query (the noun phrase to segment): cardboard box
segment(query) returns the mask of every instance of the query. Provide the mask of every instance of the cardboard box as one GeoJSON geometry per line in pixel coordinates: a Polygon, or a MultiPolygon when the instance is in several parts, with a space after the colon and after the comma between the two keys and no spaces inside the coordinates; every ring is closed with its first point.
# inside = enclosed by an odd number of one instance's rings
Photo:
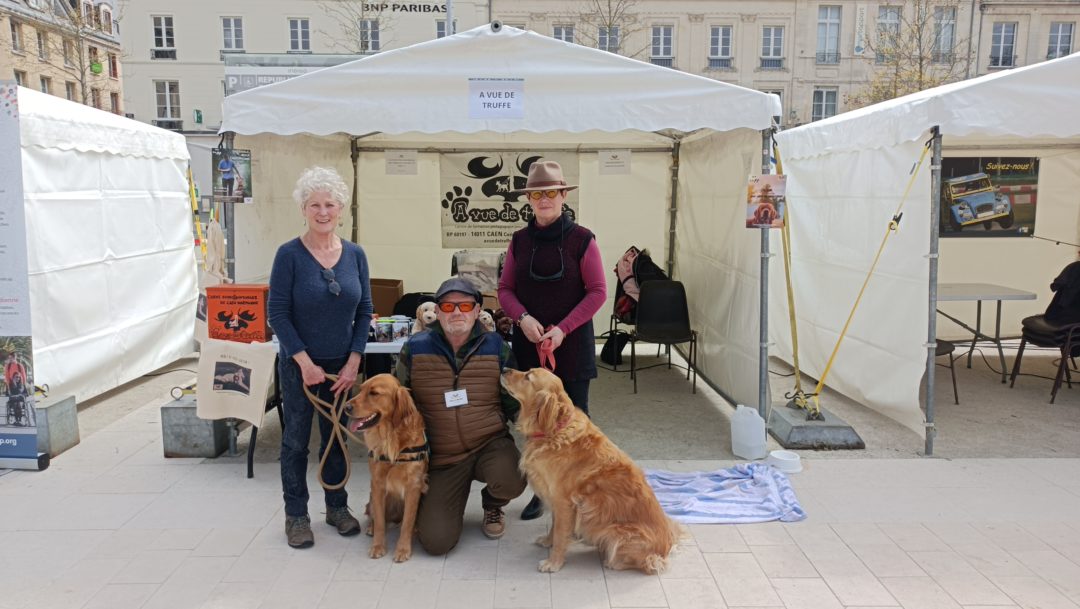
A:
{"type": "Polygon", "coordinates": [[[392,315],[394,307],[404,294],[403,281],[399,279],[386,279],[370,278],[370,284],[374,308],[374,312],[378,315],[383,317],[392,315]]]}
{"type": "Polygon", "coordinates": [[[483,298],[482,309],[489,309],[493,311],[497,311],[500,307],[496,293],[483,293],[483,298]]]}
{"type": "Polygon", "coordinates": [[[207,321],[209,338],[242,342],[265,342],[271,340],[272,334],[267,318],[268,284],[227,284],[206,287],[207,299],[207,321]]]}

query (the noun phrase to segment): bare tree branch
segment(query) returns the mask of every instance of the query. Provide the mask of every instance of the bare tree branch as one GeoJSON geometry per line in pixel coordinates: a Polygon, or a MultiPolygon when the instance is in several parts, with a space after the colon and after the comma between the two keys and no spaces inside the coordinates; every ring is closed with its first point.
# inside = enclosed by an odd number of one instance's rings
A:
{"type": "Polygon", "coordinates": [[[332,48],[346,53],[357,54],[369,53],[380,50],[393,42],[393,38],[387,35],[393,30],[394,16],[388,12],[370,10],[371,3],[360,0],[318,0],[319,9],[341,28],[337,32],[317,31],[322,35],[332,48]],[[361,22],[375,19],[378,24],[378,48],[372,48],[374,40],[369,40],[368,32],[362,28],[361,22]]]}
{"type": "Polygon", "coordinates": [[[645,44],[639,46],[631,41],[639,40],[637,34],[645,30],[647,26],[637,15],[637,0],[585,0],[572,12],[565,16],[567,22],[574,24],[576,42],[583,45],[598,48],[629,57],[638,57],[650,46],[647,39],[645,44]],[[616,31],[618,36],[611,36],[616,31]]]}

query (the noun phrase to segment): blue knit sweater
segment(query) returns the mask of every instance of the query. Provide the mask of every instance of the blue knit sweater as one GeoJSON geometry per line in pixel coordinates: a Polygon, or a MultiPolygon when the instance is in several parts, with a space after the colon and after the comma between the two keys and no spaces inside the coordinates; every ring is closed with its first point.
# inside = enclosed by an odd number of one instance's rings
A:
{"type": "Polygon", "coordinates": [[[341,293],[336,296],[330,292],[328,280],[323,277],[323,268],[298,238],[285,243],[278,249],[271,272],[268,308],[269,322],[279,340],[283,356],[289,358],[303,350],[314,359],[334,359],[348,356],[350,352],[364,353],[373,310],[369,284],[369,270],[365,254],[361,247],[342,239],[342,255],[333,268],[334,278],[341,287],[341,293]]]}

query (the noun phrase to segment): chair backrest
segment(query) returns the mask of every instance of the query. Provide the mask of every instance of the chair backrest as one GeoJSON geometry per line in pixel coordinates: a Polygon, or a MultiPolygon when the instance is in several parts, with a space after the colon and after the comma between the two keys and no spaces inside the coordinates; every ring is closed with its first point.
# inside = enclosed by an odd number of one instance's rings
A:
{"type": "Polygon", "coordinates": [[[1054,295],[1045,312],[1047,320],[1056,324],[1073,323],[1080,322],[1080,262],[1073,262],[1065,267],[1050,285],[1054,295]]]}
{"type": "Polygon", "coordinates": [[[642,284],[638,306],[636,331],[639,337],[649,342],[678,342],[689,340],[692,333],[690,325],[687,299],[684,286],[680,281],[655,279],[642,284]]]}

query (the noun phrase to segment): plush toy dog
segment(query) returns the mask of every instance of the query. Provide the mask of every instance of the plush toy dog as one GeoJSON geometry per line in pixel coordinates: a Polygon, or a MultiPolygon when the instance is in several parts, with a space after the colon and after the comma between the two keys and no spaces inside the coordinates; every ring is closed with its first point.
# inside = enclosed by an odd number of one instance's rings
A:
{"type": "Polygon", "coordinates": [[[494,314],[494,318],[497,332],[507,341],[511,340],[512,333],[514,325],[514,320],[505,314],[502,309],[497,309],[494,314]]]}
{"type": "Polygon", "coordinates": [[[479,313],[478,320],[486,332],[494,332],[496,328],[494,319],[491,313],[488,310],[484,310],[479,313]]]}
{"type": "Polygon", "coordinates": [[[416,314],[416,318],[413,325],[411,333],[415,334],[423,331],[437,319],[435,302],[424,302],[417,307],[416,314]]]}

